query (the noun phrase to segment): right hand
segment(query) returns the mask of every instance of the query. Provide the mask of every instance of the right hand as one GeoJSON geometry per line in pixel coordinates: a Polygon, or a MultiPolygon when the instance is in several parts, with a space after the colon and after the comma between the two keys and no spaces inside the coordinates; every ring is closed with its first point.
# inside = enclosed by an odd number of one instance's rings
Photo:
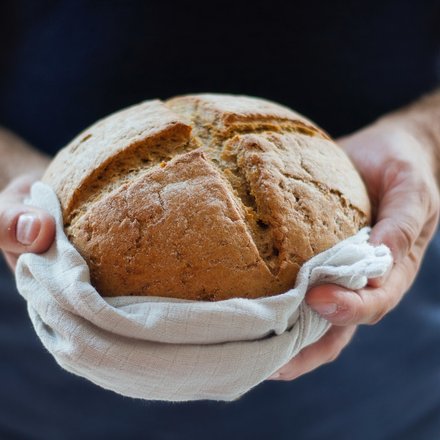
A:
{"type": "Polygon", "coordinates": [[[307,293],[306,300],[308,305],[334,325],[323,338],[304,349],[270,378],[280,380],[292,380],[324,364],[334,360],[349,342],[358,324],[375,324],[397,305],[416,277],[426,249],[436,230],[440,211],[440,199],[435,177],[435,169],[430,159],[429,148],[421,139],[409,131],[408,124],[404,121],[389,123],[380,121],[339,141],[363,177],[369,192],[375,211],[375,222],[370,237],[370,243],[377,245],[385,243],[393,253],[394,265],[383,277],[368,280],[368,285],[358,290],[347,289],[334,284],[315,286],[307,293]]]}
{"type": "Polygon", "coordinates": [[[41,253],[47,250],[53,242],[55,235],[55,222],[52,216],[44,210],[28,206],[24,204],[24,199],[29,196],[30,187],[37,179],[37,175],[27,174],[18,177],[10,182],[0,193],[0,248],[8,264],[12,270],[15,270],[17,260],[20,254],[30,252],[37,253],[41,253]]]}

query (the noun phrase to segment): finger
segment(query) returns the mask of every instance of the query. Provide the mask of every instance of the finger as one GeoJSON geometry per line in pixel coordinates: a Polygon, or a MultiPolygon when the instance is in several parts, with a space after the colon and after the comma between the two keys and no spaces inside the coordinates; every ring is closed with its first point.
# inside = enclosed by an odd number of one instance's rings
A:
{"type": "MultiPolygon", "coordinates": [[[[402,225],[392,224],[392,219],[382,219],[373,229],[369,240],[374,244],[384,243],[392,249],[406,249],[403,254],[413,252],[421,262],[425,251],[438,226],[439,211],[437,206],[427,217],[425,213],[425,222],[420,221],[418,225],[412,228],[414,232],[406,234],[402,225]],[[401,244],[392,244],[394,240],[395,243],[400,241],[401,244]],[[418,232],[421,223],[422,227],[419,233],[418,232]],[[418,235],[414,240],[414,235],[418,233],[418,235]],[[404,236],[407,237],[405,242],[404,236]]],[[[368,280],[369,287],[379,287],[384,285],[387,281],[394,266],[391,266],[383,276],[378,278],[368,280]]],[[[398,256],[394,263],[398,263],[398,256]]],[[[417,209],[413,212],[417,215],[417,209]]]]}
{"type": "Polygon", "coordinates": [[[15,254],[20,254],[26,252],[33,252],[38,253],[43,252],[48,249],[53,241],[55,234],[55,226],[54,219],[45,211],[18,204],[8,204],[0,213],[0,248],[7,252],[15,254]]]}
{"type": "Polygon", "coordinates": [[[322,365],[333,361],[337,358],[342,350],[350,341],[356,329],[355,325],[347,327],[333,327],[318,341],[300,351],[301,352],[268,379],[270,380],[281,380],[290,381],[317,368],[322,365]]]}
{"type": "Polygon", "coordinates": [[[368,286],[362,289],[355,291],[331,284],[318,286],[312,289],[307,293],[306,300],[310,307],[334,325],[376,324],[382,317],[396,306],[415,278],[420,260],[419,256],[412,252],[404,261],[394,267],[387,281],[381,286],[376,288],[368,286]]]}
{"type": "Polygon", "coordinates": [[[378,207],[376,222],[371,232],[370,242],[374,244],[386,244],[390,249],[396,263],[402,261],[409,253],[420,234],[428,218],[429,201],[431,192],[427,185],[415,178],[411,172],[404,169],[403,165],[392,164],[384,177],[383,194],[378,207]]]}

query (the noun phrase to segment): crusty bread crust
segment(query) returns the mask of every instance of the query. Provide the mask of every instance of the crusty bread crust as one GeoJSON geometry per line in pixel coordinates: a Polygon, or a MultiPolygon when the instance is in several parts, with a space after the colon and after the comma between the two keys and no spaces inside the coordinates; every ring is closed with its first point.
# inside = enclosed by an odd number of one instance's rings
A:
{"type": "Polygon", "coordinates": [[[42,179],[54,188],[61,202],[67,235],[88,263],[93,284],[103,296],[142,295],[173,297],[197,300],[219,300],[235,297],[255,298],[281,293],[293,287],[298,270],[306,260],[353,234],[370,221],[370,204],[364,184],[345,153],[318,127],[302,116],[282,106],[260,99],[240,96],[203,94],[173,98],[165,102],[148,101],[114,114],[98,122],[81,134],[56,156],[42,179]]]}

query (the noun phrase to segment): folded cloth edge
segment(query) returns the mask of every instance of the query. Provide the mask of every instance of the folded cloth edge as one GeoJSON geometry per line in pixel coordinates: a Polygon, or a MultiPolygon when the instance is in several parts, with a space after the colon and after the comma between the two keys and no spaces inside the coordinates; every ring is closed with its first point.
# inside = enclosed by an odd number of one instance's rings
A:
{"type": "Polygon", "coordinates": [[[367,227],[355,235],[308,261],[300,271],[295,287],[284,294],[255,300],[248,300],[237,298],[216,303],[205,303],[159,298],[140,299],[135,297],[102,298],[91,285],[87,265],[65,236],[60,206],[55,194],[48,186],[38,182],[32,187],[30,203],[46,209],[55,217],[57,225],[57,239],[49,251],[41,255],[25,254],[19,258],[16,275],[19,291],[28,302],[29,313],[38,336],[62,367],[99,385],[124,395],[153,400],[196,400],[200,399],[233,400],[264,380],[303,348],[321,337],[329,327],[328,322],[311,310],[302,300],[311,283],[335,282],[349,288],[359,288],[366,284],[368,277],[379,276],[385,272],[392,261],[389,249],[384,246],[373,247],[367,243],[369,231],[367,227]],[[354,249],[355,261],[346,254],[351,245],[354,249]],[[165,385],[164,377],[173,379],[165,385]]]}

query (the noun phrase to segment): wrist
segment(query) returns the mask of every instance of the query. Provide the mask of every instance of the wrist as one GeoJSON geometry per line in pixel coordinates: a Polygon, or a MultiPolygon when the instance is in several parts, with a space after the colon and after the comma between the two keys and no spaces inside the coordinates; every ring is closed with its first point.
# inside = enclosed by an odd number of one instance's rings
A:
{"type": "Polygon", "coordinates": [[[30,174],[35,175],[36,180],[40,178],[50,162],[50,158],[32,147],[21,138],[13,133],[3,128],[0,128],[0,157],[5,158],[0,164],[0,191],[12,181],[17,176],[25,174],[30,174]]]}
{"type": "Polygon", "coordinates": [[[432,169],[439,183],[440,171],[440,90],[439,90],[420,99],[414,103],[397,111],[384,116],[377,121],[377,124],[386,124],[394,129],[399,130],[412,137],[426,154],[432,169]]]}
{"type": "Polygon", "coordinates": [[[14,163],[10,163],[1,170],[0,179],[0,191],[4,189],[7,186],[13,181],[24,176],[26,176],[28,180],[36,181],[40,179],[44,173],[51,159],[42,156],[40,157],[31,157],[27,156],[24,161],[27,163],[18,164],[14,163]]]}
{"type": "Polygon", "coordinates": [[[426,126],[424,119],[410,113],[398,112],[398,113],[387,115],[377,120],[373,125],[377,126],[381,130],[391,132],[400,137],[401,143],[405,142],[406,145],[411,144],[415,157],[419,160],[424,159],[428,168],[432,170],[433,174],[437,177],[437,181],[439,181],[440,169],[440,141],[430,128],[426,126]]]}

